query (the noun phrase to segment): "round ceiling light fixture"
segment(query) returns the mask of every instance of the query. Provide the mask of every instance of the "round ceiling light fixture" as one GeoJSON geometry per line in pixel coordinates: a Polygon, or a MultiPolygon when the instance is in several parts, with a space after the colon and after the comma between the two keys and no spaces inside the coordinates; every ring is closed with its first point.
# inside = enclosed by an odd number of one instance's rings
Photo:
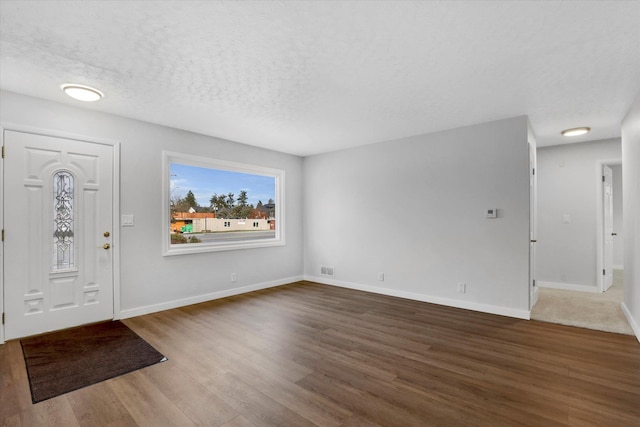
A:
{"type": "Polygon", "coordinates": [[[100,100],[104,96],[102,92],[94,88],[87,86],[76,84],[64,84],[60,86],[64,93],[75,99],[86,102],[92,102],[100,100]]]}
{"type": "Polygon", "coordinates": [[[567,129],[562,131],[561,134],[564,136],[568,136],[568,137],[572,136],[576,136],[583,135],[589,132],[591,128],[587,127],[579,127],[577,128],[567,129]]]}

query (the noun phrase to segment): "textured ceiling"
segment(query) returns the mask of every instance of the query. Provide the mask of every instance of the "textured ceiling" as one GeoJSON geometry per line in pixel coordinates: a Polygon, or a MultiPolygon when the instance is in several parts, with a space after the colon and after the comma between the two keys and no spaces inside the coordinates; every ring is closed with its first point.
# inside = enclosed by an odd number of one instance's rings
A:
{"type": "Polygon", "coordinates": [[[568,142],[558,134],[562,129],[584,125],[593,127],[590,135],[570,141],[602,139],[619,136],[621,120],[640,88],[640,2],[425,2],[216,2],[194,1],[0,1],[0,85],[3,89],[299,155],[307,155],[520,115],[529,116],[541,146],[568,142]],[[107,96],[96,104],[81,104],[64,96],[58,86],[69,81],[99,87],[107,96]]]}

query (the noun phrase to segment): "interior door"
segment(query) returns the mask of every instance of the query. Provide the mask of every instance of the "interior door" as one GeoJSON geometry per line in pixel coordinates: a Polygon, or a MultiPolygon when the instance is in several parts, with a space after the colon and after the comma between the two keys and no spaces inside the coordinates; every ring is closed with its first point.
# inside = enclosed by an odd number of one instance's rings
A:
{"type": "Polygon", "coordinates": [[[612,178],[612,169],[604,164],[603,169],[603,241],[604,245],[603,252],[604,257],[603,262],[604,275],[603,280],[603,292],[611,287],[613,280],[613,201],[612,178]]]}
{"type": "Polygon", "coordinates": [[[6,340],[113,318],[113,261],[111,247],[113,220],[113,146],[13,131],[5,131],[4,188],[4,239],[5,330],[6,340]]]}

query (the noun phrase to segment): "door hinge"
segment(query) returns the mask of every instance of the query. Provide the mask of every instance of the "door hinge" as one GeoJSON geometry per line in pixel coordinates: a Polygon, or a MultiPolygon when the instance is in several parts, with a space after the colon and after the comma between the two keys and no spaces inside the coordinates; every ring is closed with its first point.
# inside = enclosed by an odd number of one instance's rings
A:
{"type": "Polygon", "coordinates": [[[535,175],[535,168],[533,168],[532,171],[532,175],[535,175]]]}
{"type": "Polygon", "coordinates": [[[606,275],[606,271],[607,270],[603,269],[603,273],[601,274],[606,275]]]}
{"type": "Polygon", "coordinates": [[[1,234],[1,240],[4,241],[5,233],[4,229],[2,229],[1,234]]]}
{"type": "Polygon", "coordinates": [[[533,287],[537,286],[536,285],[536,281],[537,280],[533,279],[533,287]]]}
{"type": "Polygon", "coordinates": [[[602,182],[605,182],[605,177],[603,174],[602,178],[602,182]]]}
{"type": "Polygon", "coordinates": [[[2,146],[2,158],[6,157],[5,156],[5,148],[6,147],[2,146]]]}
{"type": "Polygon", "coordinates": [[[4,326],[5,322],[5,314],[3,311],[2,316],[2,323],[4,326]]]}

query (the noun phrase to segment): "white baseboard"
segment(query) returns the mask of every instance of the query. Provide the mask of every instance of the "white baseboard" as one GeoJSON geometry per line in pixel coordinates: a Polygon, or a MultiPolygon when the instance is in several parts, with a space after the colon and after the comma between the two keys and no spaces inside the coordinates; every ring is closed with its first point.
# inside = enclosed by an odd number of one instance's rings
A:
{"type": "Polygon", "coordinates": [[[622,265],[614,265],[611,267],[615,270],[624,270],[624,266],[622,265]]]}
{"type": "Polygon", "coordinates": [[[597,287],[577,284],[566,283],[560,282],[556,282],[540,281],[536,280],[536,285],[537,287],[567,290],[585,292],[596,293],[600,292],[597,287]]]}
{"type": "Polygon", "coordinates": [[[304,280],[310,281],[318,283],[363,291],[419,301],[437,304],[451,307],[471,310],[481,312],[529,320],[531,312],[528,310],[521,310],[466,301],[432,296],[423,294],[373,286],[359,284],[331,279],[324,277],[305,275],[304,280]]]}
{"type": "Polygon", "coordinates": [[[632,328],[638,341],[640,342],[640,327],[636,322],[631,315],[630,311],[629,311],[624,303],[624,302],[621,305],[622,310],[626,317],[629,323],[632,328]]]}
{"type": "Polygon", "coordinates": [[[185,306],[213,300],[241,294],[263,289],[275,287],[303,280],[303,276],[296,276],[252,285],[250,285],[191,297],[131,309],[121,310],[119,314],[113,319],[124,319],[162,311],[185,306]]]}

